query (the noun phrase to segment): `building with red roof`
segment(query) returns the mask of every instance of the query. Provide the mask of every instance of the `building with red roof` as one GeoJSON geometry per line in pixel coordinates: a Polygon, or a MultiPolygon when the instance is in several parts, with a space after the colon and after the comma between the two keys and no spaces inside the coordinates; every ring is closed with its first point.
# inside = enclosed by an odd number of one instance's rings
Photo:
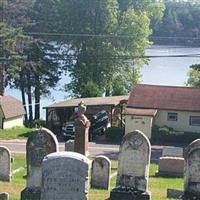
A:
{"type": "Polygon", "coordinates": [[[160,127],[166,126],[171,127],[176,131],[189,132],[200,132],[200,88],[186,87],[168,86],[154,85],[137,84],[133,88],[130,94],[128,101],[127,107],[125,111],[126,119],[126,124],[125,133],[138,129],[142,131],[151,139],[151,129],[154,124],[160,127]]]}

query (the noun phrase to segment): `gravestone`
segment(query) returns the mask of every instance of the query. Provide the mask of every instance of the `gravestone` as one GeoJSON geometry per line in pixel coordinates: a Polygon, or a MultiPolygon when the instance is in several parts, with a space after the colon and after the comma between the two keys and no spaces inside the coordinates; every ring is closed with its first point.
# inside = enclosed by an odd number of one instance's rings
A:
{"type": "Polygon", "coordinates": [[[11,155],[9,149],[3,146],[0,146],[0,181],[6,181],[10,182],[11,178],[11,155]]]}
{"type": "Polygon", "coordinates": [[[65,151],[70,151],[74,152],[74,140],[68,140],[65,144],[65,151]]]}
{"type": "Polygon", "coordinates": [[[89,187],[88,180],[89,160],[85,156],[78,153],[72,152],[61,152],[57,153],[53,153],[46,156],[43,161],[42,166],[42,187],[41,200],[88,200],[88,193],[89,187]]]}
{"type": "Polygon", "coordinates": [[[158,166],[159,164],[158,172],[155,174],[158,176],[162,175],[179,176],[183,176],[184,170],[184,163],[183,152],[183,148],[170,146],[166,146],[168,147],[163,147],[162,157],[159,158],[159,161],[158,166]]]}
{"type": "Polygon", "coordinates": [[[95,158],[92,163],[91,176],[91,187],[95,188],[106,189],[108,190],[109,189],[110,181],[111,166],[111,162],[108,157],[103,156],[99,156],[95,158]]]}
{"type": "Polygon", "coordinates": [[[188,147],[185,154],[185,163],[184,182],[184,195],[183,199],[188,200],[196,199],[200,199],[200,139],[196,139],[198,140],[193,141],[188,147]]]}
{"type": "Polygon", "coordinates": [[[21,193],[21,200],[36,200],[40,199],[41,187],[42,176],[41,173],[41,167],[42,161],[46,155],[58,151],[58,142],[56,136],[49,130],[45,128],[41,128],[33,132],[28,139],[26,146],[27,171],[27,182],[26,187],[21,193]]]}
{"type": "Polygon", "coordinates": [[[152,197],[148,191],[148,180],[149,170],[150,158],[151,148],[150,143],[147,137],[140,131],[136,130],[136,131],[126,134],[123,139],[120,149],[118,161],[118,170],[116,186],[111,192],[110,200],[119,200],[123,199],[130,200],[148,200],[152,197]]]}
{"type": "Polygon", "coordinates": [[[7,193],[0,193],[0,200],[9,200],[9,194],[7,193]]]}
{"type": "Polygon", "coordinates": [[[183,148],[180,147],[167,146],[163,147],[162,156],[163,157],[181,157],[182,159],[183,155],[183,148]]]}
{"type": "Polygon", "coordinates": [[[89,155],[88,140],[88,134],[90,126],[90,122],[84,114],[86,111],[86,105],[82,102],[80,102],[78,106],[78,118],[75,122],[75,140],[74,151],[76,152],[84,155],[87,156],[89,155]]]}
{"type": "Polygon", "coordinates": [[[184,170],[184,158],[178,157],[160,157],[159,162],[158,172],[155,174],[158,176],[162,175],[179,176],[183,176],[184,170]]]}

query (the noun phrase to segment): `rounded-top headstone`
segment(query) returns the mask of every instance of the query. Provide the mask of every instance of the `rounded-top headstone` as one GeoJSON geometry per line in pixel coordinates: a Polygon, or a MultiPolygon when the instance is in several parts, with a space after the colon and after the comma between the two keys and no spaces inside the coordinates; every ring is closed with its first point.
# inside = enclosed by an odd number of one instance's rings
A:
{"type": "Polygon", "coordinates": [[[92,163],[91,176],[91,187],[96,188],[105,189],[109,189],[110,181],[111,165],[111,161],[105,156],[99,156],[95,158],[92,163]]]}
{"type": "Polygon", "coordinates": [[[123,138],[122,145],[121,143],[120,149],[118,161],[119,161],[118,167],[117,182],[116,186],[119,187],[133,188],[136,190],[143,191],[147,191],[148,180],[149,170],[150,159],[151,147],[150,143],[147,137],[140,131],[136,130],[136,131],[126,134],[123,138]]]}
{"type": "Polygon", "coordinates": [[[11,154],[8,148],[4,146],[0,146],[0,180],[3,181],[8,181],[8,183],[11,179],[11,154]]]}
{"type": "Polygon", "coordinates": [[[88,179],[89,161],[87,157],[78,153],[72,152],[59,152],[57,153],[53,153],[46,156],[43,161],[42,166],[42,187],[41,200],[70,200],[88,200],[88,191],[89,190],[88,179]]]}
{"type": "Polygon", "coordinates": [[[193,196],[197,198],[198,200],[200,197],[200,139],[198,139],[194,141],[187,147],[185,155],[185,161],[184,180],[185,184],[184,182],[185,193],[189,195],[189,196],[193,196]]]}
{"type": "Polygon", "coordinates": [[[40,128],[42,129],[37,129],[32,133],[28,139],[26,146],[27,167],[27,187],[41,187],[41,165],[43,160],[45,156],[51,153],[59,151],[58,150],[58,141],[56,137],[50,130],[45,128],[40,128]]]}

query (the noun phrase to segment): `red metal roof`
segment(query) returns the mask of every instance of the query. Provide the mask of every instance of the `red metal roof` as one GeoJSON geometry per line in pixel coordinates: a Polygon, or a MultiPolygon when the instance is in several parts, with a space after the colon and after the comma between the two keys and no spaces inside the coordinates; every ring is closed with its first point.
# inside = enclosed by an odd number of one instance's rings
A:
{"type": "Polygon", "coordinates": [[[200,88],[187,87],[167,86],[151,85],[139,84],[134,86],[130,94],[127,107],[138,108],[159,109],[169,110],[188,111],[200,111],[200,88]]]}

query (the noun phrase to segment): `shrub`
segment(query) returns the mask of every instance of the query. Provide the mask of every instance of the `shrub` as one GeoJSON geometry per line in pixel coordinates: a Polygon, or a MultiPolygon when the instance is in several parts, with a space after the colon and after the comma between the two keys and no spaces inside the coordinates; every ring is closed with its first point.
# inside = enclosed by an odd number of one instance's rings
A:
{"type": "Polygon", "coordinates": [[[182,132],[174,131],[173,128],[167,127],[168,126],[160,127],[154,125],[152,128],[152,133],[151,142],[154,144],[165,144],[169,143],[184,144],[182,143],[188,144],[195,140],[196,139],[200,138],[200,133],[182,132]]]}
{"type": "Polygon", "coordinates": [[[121,142],[121,141],[123,137],[125,132],[124,128],[115,127],[111,127],[107,129],[105,133],[106,134],[106,138],[111,141],[120,142],[121,142]]]}
{"type": "Polygon", "coordinates": [[[33,123],[33,127],[37,128],[41,127],[45,127],[46,125],[46,121],[45,120],[37,119],[38,120],[34,120],[33,123]]]}

